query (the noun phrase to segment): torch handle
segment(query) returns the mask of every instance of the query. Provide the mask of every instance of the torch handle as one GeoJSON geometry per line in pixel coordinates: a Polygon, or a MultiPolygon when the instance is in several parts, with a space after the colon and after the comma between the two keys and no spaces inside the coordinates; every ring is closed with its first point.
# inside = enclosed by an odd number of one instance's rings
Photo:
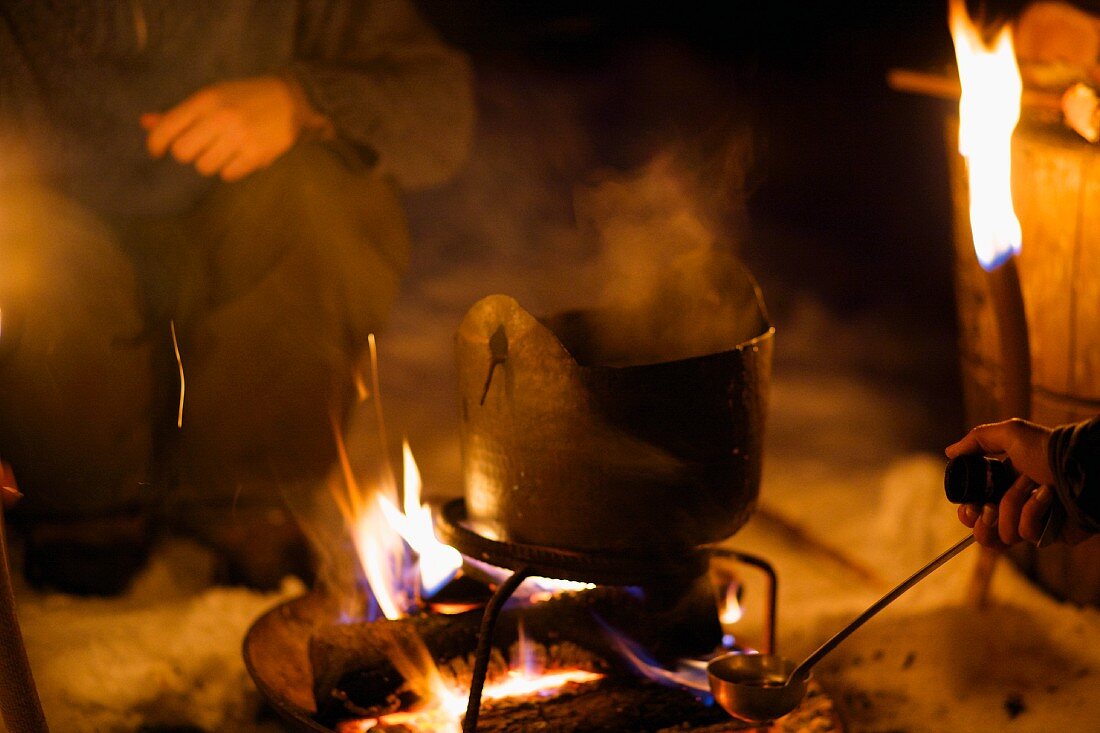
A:
{"type": "Polygon", "coordinates": [[[1000,352],[1000,408],[1004,419],[1016,417],[1028,419],[1031,412],[1031,364],[1028,325],[1016,258],[1011,257],[987,274],[991,304],[996,320],[1000,352]]]}
{"type": "Polygon", "coordinates": [[[1018,474],[1007,462],[994,459],[978,454],[964,454],[951,459],[947,464],[944,476],[944,485],[946,497],[950,502],[957,504],[993,504],[998,503],[1014,482],[1018,474]]]}

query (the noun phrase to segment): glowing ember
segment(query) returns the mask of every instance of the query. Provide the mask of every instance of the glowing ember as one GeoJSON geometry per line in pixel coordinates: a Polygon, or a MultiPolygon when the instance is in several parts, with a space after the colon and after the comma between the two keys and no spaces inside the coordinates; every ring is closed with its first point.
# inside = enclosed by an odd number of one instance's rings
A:
{"type": "MultiPolygon", "coordinates": [[[[468,690],[455,690],[446,686],[423,646],[415,644],[413,649],[390,650],[390,657],[406,679],[409,686],[428,702],[418,709],[387,714],[378,718],[350,721],[339,726],[338,733],[358,733],[382,726],[404,725],[413,730],[437,733],[456,733],[460,730],[467,703],[468,690]]],[[[502,678],[487,684],[483,693],[483,701],[552,696],[571,686],[593,683],[603,678],[602,674],[579,669],[543,670],[521,626],[509,669],[502,678]]]]}
{"type": "Polygon", "coordinates": [[[488,686],[482,699],[497,700],[517,697],[554,694],[569,684],[582,684],[602,680],[603,674],[576,669],[571,669],[545,673],[535,676],[530,676],[518,670],[510,672],[504,681],[488,686]]]}
{"type": "MultiPolygon", "coordinates": [[[[420,710],[394,713],[377,718],[345,722],[339,726],[338,733],[358,733],[371,730],[379,726],[405,725],[414,730],[435,733],[459,733],[466,705],[466,696],[448,691],[447,695],[433,699],[431,706],[420,710]]],[[[604,678],[601,674],[582,670],[572,669],[551,672],[536,676],[529,676],[519,670],[510,672],[503,681],[486,686],[482,700],[500,700],[513,698],[550,696],[559,693],[568,686],[592,683],[604,678]]]]}
{"type": "MultiPolygon", "coordinates": [[[[390,726],[401,724],[415,730],[436,733],[456,733],[461,730],[461,722],[466,706],[466,695],[448,691],[446,695],[434,698],[430,707],[418,710],[388,714],[379,718],[350,721],[339,726],[339,733],[357,733],[374,729],[379,725],[390,726]]],[[[530,676],[518,670],[511,671],[502,681],[486,686],[482,700],[500,700],[514,698],[548,696],[559,693],[567,686],[592,683],[604,678],[602,674],[574,669],[551,672],[535,676],[530,676]]]]}
{"type": "Polygon", "coordinates": [[[998,32],[991,46],[985,44],[967,12],[964,0],[951,0],[949,7],[949,24],[954,43],[961,84],[959,150],[967,162],[969,178],[970,216],[975,252],[983,268],[992,270],[1020,251],[1022,238],[1020,224],[1014,212],[1011,194],[1011,136],[1019,119],[1022,83],[1013,48],[1011,30],[1007,25],[998,32]]]}

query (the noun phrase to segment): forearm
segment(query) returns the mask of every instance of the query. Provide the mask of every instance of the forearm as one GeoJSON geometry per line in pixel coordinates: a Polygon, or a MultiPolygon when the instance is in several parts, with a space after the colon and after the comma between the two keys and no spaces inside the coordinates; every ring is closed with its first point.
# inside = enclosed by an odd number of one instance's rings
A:
{"type": "Polygon", "coordinates": [[[330,140],[336,137],[335,127],[330,119],[325,115],[318,111],[294,74],[288,72],[280,76],[288,88],[292,102],[294,122],[298,132],[298,139],[330,140]]]}
{"type": "Polygon", "coordinates": [[[1068,518],[1088,532],[1100,532],[1100,416],[1091,420],[1055,428],[1048,441],[1048,459],[1055,478],[1054,487],[1060,501],[1066,509],[1068,518]]]}
{"type": "Polygon", "coordinates": [[[312,108],[331,122],[337,136],[367,150],[404,188],[418,188],[442,182],[455,173],[468,154],[474,121],[472,75],[467,57],[442,43],[405,0],[368,0],[352,3],[342,0],[306,3],[295,58],[289,70],[298,83],[312,108]]]}
{"type": "Polygon", "coordinates": [[[437,58],[419,61],[400,69],[386,68],[335,69],[325,64],[305,61],[296,62],[291,70],[299,82],[313,107],[331,122],[337,136],[370,150],[404,188],[415,189],[437,184],[451,177],[465,160],[469,149],[474,117],[472,101],[469,92],[469,73],[464,63],[437,58]]]}

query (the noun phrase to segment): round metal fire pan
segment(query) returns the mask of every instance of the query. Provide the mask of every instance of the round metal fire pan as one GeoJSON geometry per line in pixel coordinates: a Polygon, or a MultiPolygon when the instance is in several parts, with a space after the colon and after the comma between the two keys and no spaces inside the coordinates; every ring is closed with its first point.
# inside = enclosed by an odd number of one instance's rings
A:
{"type": "MultiPolygon", "coordinates": [[[[245,636],[242,649],[245,666],[262,696],[275,712],[289,733],[335,733],[334,729],[322,725],[314,719],[315,706],[313,698],[311,668],[308,656],[309,640],[316,629],[333,623],[337,616],[337,606],[331,598],[312,592],[273,607],[254,621],[245,636]]],[[[844,731],[843,722],[829,695],[820,689],[817,681],[811,681],[811,691],[802,707],[792,715],[792,726],[783,726],[784,730],[804,730],[810,721],[826,718],[837,733],[844,731]]],[[[732,729],[739,729],[740,725],[731,720],[732,729]]]]}
{"type": "Polygon", "coordinates": [[[466,526],[467,510],[464,498],[456,498],[443,505],[437,525],[441,541],[452,546],[464,555],[500,567],[513,570],[529,569],[532,575],[604,585],[631,586],[648,586],[679,583],[696,579],[708,571],[710,553],[705,547],[699,547],[673,554],[651,555],[630,555],[608,552],[583,552],[543,546],[496,540],[484,536],[466,526]]]}
{"type": "Polygon", "coordinates": [[[312,686],[313,681],[308,652],[309,640],[316,629],[334,622],[337,617],[337,609],[332,599],[316,593],[308,593],[274,607],[254,621],[245,636],[242,649],[245,665],[253,681],[264,699],[276,713],[287,729],[293,733],[334,733],[333,729],[323,726],[314,719],[315,707],[312,686]]]}

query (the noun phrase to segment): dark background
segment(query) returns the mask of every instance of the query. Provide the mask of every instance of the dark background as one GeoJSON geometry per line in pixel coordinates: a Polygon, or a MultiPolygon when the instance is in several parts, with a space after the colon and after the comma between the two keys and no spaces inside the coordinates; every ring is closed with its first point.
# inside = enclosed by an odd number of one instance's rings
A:
{"type": "MultiPolygon", "coordinates": [[[[626,3],[573,1],[470,3],[423,0],[427,13],[448,38],[470,52],[482,77],[503,69],[558,74],[582,84],[596,76],[611,78],[605,102],[591,120],[603,164],[634,167],[659,143],[702,139],[725,127],[746,124],[752,128],[754,157],[749,183],[750,222],[763,232],[763,240],[747,237],[742,252],[750,262],[767,246],[768,272],[819,292],[829,303],[844,310],[878,306],[919,280],[922,294],[950,292],[949,205],[943,126],[944,103],[891,90],[886,83],[886,71],[893,66],[938,70],[954,64],[944,2],[887,2],[836,3],[803,1],[626,3]],[[815,243],[815,251],[785,250],[780,240],[808,239],[815,243]],[[663,79],[655,69],[663,58],[669,67],[663,79]]],[[[951,315],[950,304],[928,296],[929,315],[951,315]]]]}
{"type": "MultiPolygon", "coordinates": [[[[482,129],[474,156],[502,155],[495,163],[503,180],[535,175],[560,205],[544,203],[518,216],[540,219],[569,216],[573,186],[596,167],[632,171],[660,150],[671,149],[696,163],[701,180],[712,180],[711,211],[727,226],[743,259],[759,280],[779,334],[777,372],[801,360],[837,361],[837,368],[854,368],[895,388],[926,395],[936,430],[922,439],[922,447],[937,448],[956,436],[962,425],[953,286],[953,237],[945,119],[953,112],[951,103],[892,90],[886,82],[888,69],[898,67],[953,73],[954,59],[946,20],[947,2],[827,2],[629,3],[570,0],[531,2],[455,2],[420,0],[419,5],[441,34],[471,55],[477,75],[482,129]],[[830,342],[797,352],[783,340],[805,297],[822,306],[834,320],[866,325],[856,359],[837,353],[830,342]],[[536,129],[556,101],[569,100],[572,89],[585,139],[584,156],[559,143],[553,127],[536,129]],[[751,142],[746,167],[733,181],[719,180],[724,142],[746,134],[751,142]],[[552,161],[532,173],[531,148],[517,142],[515,152],[493,150],[528,134],[552,161]],[[523,105],[533,108],[530,133],[523,132],[523,105]]],[[[470,189],[485,188],[484,172],[411,198],[414,233],[438,242],[441,212],[451,212],[451,228],[462,229],[454,200],[471,198],[470,189]]],[[[446,246],[423,245],[414,254],[413,269],[423,274],[446,266],[459,235],[454,233],[446,246]]],[[[1018,3],[1007,3],[985,15],[1010,17],[1018,3]]],[[[508,183],[500,182],[500,205],[507,208],[508,183]]],[[[519,255],[538,265],[537,252],[519,255]]]]}

